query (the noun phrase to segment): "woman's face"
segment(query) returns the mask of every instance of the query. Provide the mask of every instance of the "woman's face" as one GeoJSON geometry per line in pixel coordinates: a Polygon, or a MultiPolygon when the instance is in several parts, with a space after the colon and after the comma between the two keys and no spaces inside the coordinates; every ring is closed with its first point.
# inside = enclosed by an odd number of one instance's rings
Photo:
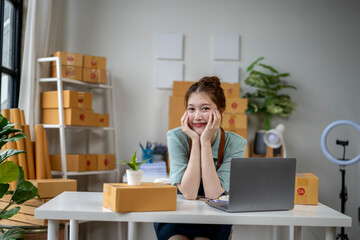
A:
{"type": "Polygon", "coordinates": [[[187,112],[188,112],[189,122],[188,120],[189,127],[199,135],[201,135],[205,128],[209,119],[209,118],[213,111],[217,109],[217,107],[215,103],[211,101],[207,94],[203,92],[197,92],[191,94],[188,99],[187,112]]]}

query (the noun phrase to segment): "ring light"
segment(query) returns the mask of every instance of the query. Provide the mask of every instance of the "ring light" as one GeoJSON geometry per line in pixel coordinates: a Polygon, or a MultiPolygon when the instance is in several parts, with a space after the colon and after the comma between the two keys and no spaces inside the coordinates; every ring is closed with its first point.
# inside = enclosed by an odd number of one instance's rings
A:
{"type": "Polygon", "coordinates": [[[339,160],[331,155],[328,150],[326,144],[326,139],[328,134],[333,127],[340,125],[348,125],[352,126],[358,130],[360,133],[360,125],[359,125],[354,122],[347,120],[338,120],[328,125],[325,129],[322,134],[321,141],[321,147],[324,154],[330,161],[339,165],[350,165],[355,163],[360,160],[360,154],[356,157],[352,159],[345,161],[339,160]]]}

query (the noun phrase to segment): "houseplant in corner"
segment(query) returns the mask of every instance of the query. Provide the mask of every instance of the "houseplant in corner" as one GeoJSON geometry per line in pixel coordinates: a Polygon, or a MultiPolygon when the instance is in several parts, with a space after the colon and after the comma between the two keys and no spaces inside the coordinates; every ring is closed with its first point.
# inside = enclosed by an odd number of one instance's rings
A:
{"type": "MultiPolygon", "coordinates": [[[[253,92],[247,92],[244,97],[248,99],[248,105],[246,110],[246,114],[254,114],[261,115],[263,122],[265,131],[270,130],[273,117],[276,116],[287,118],[291,115],[292,111],[296,110],[296,105],[288,94],[280,94],[279,91],[286,88],[297,89],[293,86],[288,84],[282,79],[289,76],[289,73],[280,73],[274,68],[261,62],[265,57],[260,57],[250,65],[247,69],[248,76],[245,80],[245,84],[257,89],[253,92]]],[[[262,140],[262,136],[255,136],[255,144],[254,153],[261,155],[266,155],[265,149],[256,149],[256,142],[259,138],[262,140]]],[[[264,135],[260,130],[256,135],[264,135]]]]}
{"type": "Polygon", "coordinates": [[[137,152],[136,150],[132,157],[130,162],[127,162],[120,160],[119,159],[120,163],[130,166],[129,167],[131,168],[126,170],[128,185],[140,185],[143,172],[140,168],[141,165],[151,159],[147,159],[141,162],[137,162],[137,158],[136,156],[137,152]]]}
{"type": "MultiPolygon", "coordinates": [[[[25,181],[23,169],[12,161],[4,161],[8,158],[26,152],[14,149],[8,149],[0,153],[0,198],[2,198],[6,195],[11,195],[11,198],[6,207],[0,210],[0,219],[7,219],[17,214],[20,209],[19,206],[11,208],[10,207],[15,204],[19,205],[38,196],[38,190],[30,181],[25,181]],[[12,182],[17,179],[17,183],[14,191],[9,190],[11,181],[12,182]]],[[[0,149],[8,142],[13,142],[26,137],[25,133],[16,133],[22,130],[12,128],[17,124],[13,124],[0,114],[0,149]],[[18,134],[13,135],[14,133],[18,134]]],[[[1,228],[1,233],[0,240],[9,239],[23,239],[25,234],[25,230],[18,228],[12,228],[6,231],[1,228]]]]}

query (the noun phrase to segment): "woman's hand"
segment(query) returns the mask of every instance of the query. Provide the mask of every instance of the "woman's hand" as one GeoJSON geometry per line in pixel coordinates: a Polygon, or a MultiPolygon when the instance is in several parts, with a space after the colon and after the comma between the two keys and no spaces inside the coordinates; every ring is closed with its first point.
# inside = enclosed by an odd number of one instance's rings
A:
{"type": "Polygon", "coordinates": [[[207,124],[200,138],[201,142],[209,142],[211,143],[216,136],[217,133],[221,123],[221,115],[218,109],[214,109],[216,110],[213,110],[210,116],[207,124]]]}
{"type": "Polygon", "coordinates": [[[181,119],[182,131],[188,136],[193,140],[191,141],[199,140],[200,136],[194,131],[190,128],[188,123],[189,119],[188,113],[186,110],[181,119]]]}

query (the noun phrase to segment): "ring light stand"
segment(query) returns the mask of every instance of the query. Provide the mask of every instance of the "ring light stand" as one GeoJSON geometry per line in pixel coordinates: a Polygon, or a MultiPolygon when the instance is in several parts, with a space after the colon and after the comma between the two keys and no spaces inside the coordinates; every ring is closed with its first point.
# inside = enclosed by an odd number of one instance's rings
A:
{"type": "MultiPolygon", "coordinates": [[[[332,123],[326,127],[322,135],[321,140],[321,144],[322,150],[325,156],[331,161],[339,165],[340,165],[340,170],[342,177],[341,191],[339,195],[341,199],[341,212],[345,214],[345,201],[346,203],[348,197],[347,193],[347,189],[345,185],[345,166],[353,164],[359,161],[360,159],[360,154],[356,157],[352,159],[348,160],[345,159],[345,148],[349,143],[349,141],[344,141],[336,140],[336,144],[339,145],[343,146],[344,149],[343,154],[343,158],[340,160],[333,157],[328,151],[326,144],[326,139],[328,134],[333,127],[340,125],[348,125],[352,126],[358,130],[360,133],[360,125],[357,124],[351,121],[345,120],[340,120],[332,123]]],[[[347,240],[349,239],[345,233],[345,230],[343,226],[341,229],[341,233],[337,235],[336,239],[347,240]]]]}

